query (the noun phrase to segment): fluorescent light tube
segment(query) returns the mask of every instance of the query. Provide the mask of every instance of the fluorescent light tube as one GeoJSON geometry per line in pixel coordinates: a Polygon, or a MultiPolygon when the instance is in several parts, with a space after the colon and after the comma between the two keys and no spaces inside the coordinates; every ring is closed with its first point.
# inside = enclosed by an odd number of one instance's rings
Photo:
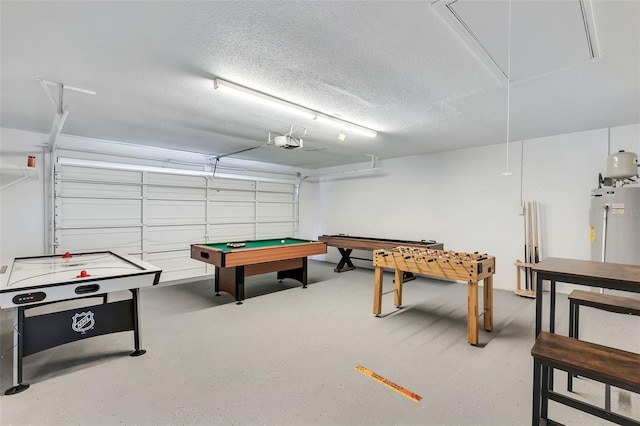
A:
{"type": "MultiPolygon", "coordinates": [[[[214,171],[180,169],[174,168],[110,162],[70,158],[59,157],[57,162],[61,165],[72,166],[100,168],[118,170],[124,170],[140,172],[151,172],[189,176],[206,177],[214,177],[213,172],[214,171]]],[[[219,178],[273,182],[288,183],[295,181],[295,177],[285,178],[275,178],[264,176],[246,174],[224,173],[217,171],[215,177],[219,178]]],[[[267,174],[272,172],[263,172],[267,174]]],[[[254,172],[260,173],[258,170],[254,172]]]]}
{"type": "Polygon", "coordinates": [[[318,121],[332,125],[338,127],[342,129],[354,131],[362,135],[370,137],[374,137],[378,134],[376,131],[336,118],[328,116],[322,115],[317,115],[316,118],[318,121]]]}
{"type": "Polygon", "coordinates": [[[214,79],[214,88],[264,105],[283,110],[311,119],[315,118],[315,112],[294,104],[288,102],[242,86],[219,79],[214,79]]]}
{"type": "Polygon", "coordinates": [[[62,158],[58,158],[58,163],[63,165],[102,168],[119,170],[142,171],[195,176],[211,176],[213,172],[195,170],[181,169],[133,164],[107,162],[101,161],[67,158],[62,158]]]}
{"type": "Polygon", "coordinates": [[[320,121],[346,130],[347,129],[369,137],[374,137],[378,134],[376,131],[326,114],[297,104],[292,103],[240,85],[216,78],[213,82],[215,89],[234,94],[243,98],[302,116],[306,118],[320,121]]]}

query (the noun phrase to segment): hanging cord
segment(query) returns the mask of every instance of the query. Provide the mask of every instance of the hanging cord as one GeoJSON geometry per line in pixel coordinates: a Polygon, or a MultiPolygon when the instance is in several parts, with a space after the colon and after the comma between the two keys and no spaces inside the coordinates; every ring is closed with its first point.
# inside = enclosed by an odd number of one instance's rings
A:
{"type": "MultiPolygon", "coordinates": [[[[220,160],[220,159],[218,156],[215,160],[213,171],[211,177],[211,181],[214,185],[215,183],[215,176],[217,169],[218,164],[220,160]]],[[[218,180],[218,187],[214,189],[219,192],[220,190],[220,180],[218,180]]]]}
{"type": "Polygon", "coordinates": [[[523,192],[524,170],[524,140],[522,140],[521,143],[521,147],[520,168],[520,207],[524,206],[523,196],[523,192]]]}
{"type": "Polygon", "coordinates": [[[511,78],[511,25],[511,8],[512,2],[509,0],[508,5],[508,51],[507,76],[507,114],[506,137],[506,171],[502,173],[504,176],[508,176],[512,174],[509,170],[509,148],[510,126],[510,96],[511,84],[510,86],[511,78]]]}
{"type": "Polygon", "coordinates": [[[213,178],[215,177],[216,169],[217,171],[217,166],[220,160],[220,158],[216,158],[213,171],[211,177],[213,178]]]}

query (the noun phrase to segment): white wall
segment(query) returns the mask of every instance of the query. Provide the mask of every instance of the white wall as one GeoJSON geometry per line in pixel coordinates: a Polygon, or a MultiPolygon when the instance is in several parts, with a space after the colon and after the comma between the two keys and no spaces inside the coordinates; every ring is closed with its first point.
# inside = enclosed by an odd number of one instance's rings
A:
{"type": "Polygon", "coordinates": [[[31,179],[20,182],[0,190],[0,260],[5,264],[14,257],[21,256],[34,256],[43,254],[45,241],[44,206],[44,184],[47,179],[43,172],[44,168],[44,159],[42,153],[42,146],[46,144],[48,139],[47,135],[10,129],[0,128],[0,163],[7,164],[26,166],[28,156],[35,156],[38,173],[38,179],[31,179]]]}
{"type": "MultiPolygon", "coordinates": [[[[506,144],[380,161],[382,172],[365,174],[328,175],[317,182],[304,182],[301,191],[301,228],[308,234],[339,234],[418,240],[435,239],[444,243],[446,249],[487,253],[497,257],[495,283],[495,288],[515,290],[515,260],[524,258],[523,218],[520,214],[521,201],[536,201],[541,205],[540,225],[542,236],[541,246],[543,258],[548,256],[590,259],[588,215],[591,189],[598,186],[598,173],[606,174],[606,158],[609,152],[616,152],[620,149],[640,153],[640,125],[611,128],[610,135],[607,129],[561,135],[509,144],[509,176],[505,176],[507,157],[506,144]]],[[[333,262],[340,260],[337,250],[331,247],[327,259],[333,262]]],[[[355,168],[367,167],[362,163],[355,168]]]]}

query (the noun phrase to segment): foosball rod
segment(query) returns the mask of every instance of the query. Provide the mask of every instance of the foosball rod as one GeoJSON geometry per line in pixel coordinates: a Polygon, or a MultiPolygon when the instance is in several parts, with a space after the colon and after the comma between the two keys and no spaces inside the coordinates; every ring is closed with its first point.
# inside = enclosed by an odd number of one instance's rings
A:
{"type": "MultiPolygon", "coordinates": [[[[445,269],[439,260],[447,263],[451,267],[450,270],[457,273],[459,269],[453,265],[462,265],[465,273],[469,274],[470,272],[465,266],[461,259],[439,258],[427,258],[423,257],[424,263],[428,265],[430,263],[435,262],[444,277],[446,273],[445,269]]],[[[401,256],[402,260],[402,263],[406,265],[408,263],[407,260],[412,259],[419,270],[420,266],[415,256],[407,256],[400,251],[395,251],[391,253],[395,265],[395,269],[405,270],[398,265],[398,260],[401,256]]]]}

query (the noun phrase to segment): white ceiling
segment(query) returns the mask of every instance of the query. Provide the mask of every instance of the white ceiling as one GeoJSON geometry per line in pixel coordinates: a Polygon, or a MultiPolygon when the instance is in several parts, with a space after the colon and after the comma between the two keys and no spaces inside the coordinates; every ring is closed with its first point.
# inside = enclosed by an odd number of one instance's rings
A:
{"type": "Polygon", "coordinates": [[[189,1],[163,2],[115,1],[1,1],[1,126],[50,133],[56,110],[37,78],[98,92],[96,96],[65,90],[63,101],[69,114],[61,133],[220,155],[260,146],[233,157],[290,165],[309,169],[368,161],[367,153],[382,159],[506,142],[508,93],[509,99],[509,134],[512,141],[640,122],[640,1],[594,1],[591,32],[596,49],[596,59],[590,59],[582,16],[592,17],[587,0],[528,1],[512,0],[509,31],[509,1],[450,0],[430,1],[189,1]],[[337,140],[340,129],[264,107],[213,89],[212,79],[218,77],[379,131],[374,139],[347,132],[346,141],[337,140]],[[510,65],[512,84],[493,73],[486,57],[468,43],[470,36],[456,32],[447,10],[454,10],[505,74],[510,65]],[[307,128],[303,150],[285,150],[265,145],[269,132],[284,134],[294,125],[307,128]]]}

